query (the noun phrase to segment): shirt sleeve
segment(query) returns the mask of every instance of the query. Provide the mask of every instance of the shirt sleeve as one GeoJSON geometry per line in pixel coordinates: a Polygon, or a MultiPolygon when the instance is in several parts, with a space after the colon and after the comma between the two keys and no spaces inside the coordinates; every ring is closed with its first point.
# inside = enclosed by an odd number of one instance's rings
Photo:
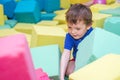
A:
{"type": "Polygon", "coordinates": [[[68,33],[67,32],[64,44],[64,49],[66,49],[71,50],[73,46],[73,41],[72,36],[68,33]]]}

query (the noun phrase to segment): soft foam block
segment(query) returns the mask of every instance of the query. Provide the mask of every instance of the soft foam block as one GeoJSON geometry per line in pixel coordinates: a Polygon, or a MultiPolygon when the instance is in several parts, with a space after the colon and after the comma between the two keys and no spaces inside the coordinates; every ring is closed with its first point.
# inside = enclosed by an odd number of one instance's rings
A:
{"type": "Polygon", "coordinates": [[[116,54],[108,54],[104,56],[97,60],[92,63],[91,63],[80,69],[76,71],[69,76],[69,80],[120,80],[120,55],[116,54]]]}
{"type": "Polygon", "coordinates": [[[5,16],[6,14],[8,18],[13,18],[14,16],[14,11],[16,7],[16,3],[15,0],[0,0],[0,4],[4,4],[3,5],[5,16]]]}
{"type": "Polygon", "coordinates": [[[12,29],[17,23],[17,21],[15,20],[6,20],[5,23],[6,24],[10,26],[12,29]]]}
{"type": "Polygon", "coordinates": [[[43,20],[39,22],[38,21],[37,25],[48,26],[57,26],[58,25],[58,21],[47,20],[43,20]]]}
{"type": "MultiPolygon", "coordinates": [[[[30,46],[31,46],[30,42],[31,44],[31,35],[19,32],[13,29],[4,29],[0,29],[0,37],[4,37],[17,34],[24,34],[26,37],[27,41],[29,45],[30,46]]],[[[6,27],[8,28],[10,26],[6,27]]]]}
{"type": "Polygon", "coordinates": [[[4,14],[3,9],[3,5],[0,4],[0,26],[3,26],[4,24],[4,14]]]}
{"type": "Polygon", "coordinates": [[[48,12],[49,13],[53,12],[60,9],[60,0],[53,0],[55,1],[49,0],[44,0],[45,4],[44,2],[44,11],[48,12]]]}
{"type": "Polygon", "coordinates": [[[72,4],[79,3],[84,3],[89,1],[91,0],[70,0],[71,5],[72,4]]]}
{"type": "Polygon", "coordinates": [[[97,28],[95,28],[90,34],[89,36],[88,36],[79,44],[78,49],[76,60],[76,64],[75,62],[76,67],[75,70],[77,70],[82,67],[93,61],[94,61],[99,58],[105,55],[105,54],[112,53],[120,54],[120,48],[119,50],[120,44],[120,36],[114,34],[103,29],[97,28]]]}
{"type": "Polygon", "coordinates": [[[60,52],[59,45],[49,45],[47,46],[43,46],[39,47],[31,48],[32,60],[33,58],[34,65],[36,69],[40,68],[44,69],[42,70],[45,71],[48,75],[50,77],[54,78],[54,80],[59,80],[59,76],[60,62],[59,64],[60,60],[60,55],[61,53],[60,52]]]}
{"type": "Polygon", "coordinates": [[[50,80],[46,72],[43,71],[42,68],[38,68],[37,70],[36,68],[36,72],[37,80],[50,80]]]}
{"type": "Polygon", "coordinates": [[[6,24],[2,26],[0,26],[0,30],[3,29],[8,29],[12,28],[8,25],[6,24]]]}
{"type": "Polygon", "coordinates": [[[26,0],[24,1],[25,0],[21,1],[17,4],[15,11],[14,11],[16,19],[18,22],[31,23],[37,23],[40,19],[40,11],[39,6],[36,1],[32,0],[28,1],[26,0]]]}
{"type": "Polygon", "coordinates": [[[33,25],[34,25],[36,24],[26,23],[17,23],[14,27],[15,30],[21,32],[29,34],[32,34],[33,29],[33,25]]]}
{"type": "Polygon", "coordinates": [[[120,17],[110,17],[106,19],[104,25],[104,29],[108,31],[112,32],[120,36],[120,17]]]}
{"type": "Polygon", "coordinates": [[[61,51],[63,51],[64,42],[65,34],[66,34],[64,30],[62,28],[56,27],[51,27],[47,26],[49,27],[43,26],[34,26],[33,29],[32,38],[32,42],[31,43],[32,47],[40,46],[47,45],[55,44],[59,44],[61,51]]]}
{"type": "Polygon", "coordinates": [[[103,28],[105,19],[111,16],[112,15],[107,14],[95,13],[93,13],[93,22],[92,26],[95,28],[96,27],[103,28]]]}
{"type": "Polygon", "coordinates": [[[91,6],[90,7],[91,11],[94,12],[99,12],[101,10],[110,9],[114,7],[112,7],[107,5],[101,4],[95,4],[91,6]]]}
{"type": "Polygon", "coordinates": [[[30,54],[30,50],[29,50],[27,42],[25,36],[21,34],[16,34],[18,35],[14,35],[6,37],[0,38],[0,80],[36,80],[36,76],[34,68],[32,61],[31,55],[30,54]]]}
{"type": "Polygon", "coordinates": [[[41,20],[53,20],[53,18],[57,15],[54,13],[41,13],[41,20]]]}
{"type": "Polygon", "coordinates": [[[41,11],[44,9],[45,0],[36,0],[38,3],[39,7],[41,11]]]}
{"type": "Polygon", "coordinates": [[[53,20],[57,21],[61,24],[66,24],[65,15],[64,13],[60,14],[59,14],[54,17],[53,20]]]}
{"type": "Polygon", "coordinates": [[[68,9],[70,6],[70,0],[60,0],[60,7],[66,9],[68,9]]]}
{"type": "Polygon", "coordinates": [[[105,10],[101,10],[98,12],[105,14],[111,14],[113,16],[118,16],[119,18],[120,14],[120,6],[119,8],[109,9],[105,10]]]}

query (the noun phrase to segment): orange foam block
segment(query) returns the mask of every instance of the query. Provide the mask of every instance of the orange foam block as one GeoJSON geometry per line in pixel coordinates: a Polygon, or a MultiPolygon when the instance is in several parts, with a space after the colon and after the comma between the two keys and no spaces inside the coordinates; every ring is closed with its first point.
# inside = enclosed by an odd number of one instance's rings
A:
{"type": "Polygon", "coordinates": [[[36,76],[34,68],[31,57],[29,47],[28,49],[28,45],[25,37],[23,34],[16,34],[18,35],[14,35],[0,38],[0,80],[36,80],[36,76]]]}

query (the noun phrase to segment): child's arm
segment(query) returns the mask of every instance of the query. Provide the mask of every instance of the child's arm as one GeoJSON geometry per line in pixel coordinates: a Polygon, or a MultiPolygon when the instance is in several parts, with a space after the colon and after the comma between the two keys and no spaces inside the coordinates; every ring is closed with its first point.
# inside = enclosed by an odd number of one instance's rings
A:
{"type": "Polygon", "coordinates": [[[70,50],[64,49],[63,53],[62,54],[61,59],[60,72],[60,80],[64,80],[64,78],[66,70],[70,57],[70,50]]]}

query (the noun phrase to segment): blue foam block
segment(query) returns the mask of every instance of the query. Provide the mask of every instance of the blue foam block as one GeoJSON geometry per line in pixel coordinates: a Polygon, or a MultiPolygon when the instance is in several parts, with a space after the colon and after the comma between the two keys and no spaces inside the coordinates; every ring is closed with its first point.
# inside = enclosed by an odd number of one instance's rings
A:
{"type": "Polygon", "coordinates": [[[41,16],[41,20],[53,20],[53,18],[57,15],[54,13],[42,13],[41,16]]]}
{"type": "Polygon", "coordinates": [[[52,12],[56,11],[54,10],[59,10],[60,8],[60,0],[53,0],[55,1],[51,0],[45,0],[45,3],[44,10],[49,13],[52,12]]]}
{"type": "Polygon", "coordinates": [[[0,0],[0,4],[3,4],[4,12],[5,16],[6,14],[8,18],[13,18],[14,16],[14,11],[16,7],[16,2],[13,0],[0,0]]]}
{"type": "Polygon", "coordinates": [[[39,21],[40,20],[40,16],[41,16],[39,7],[37,2],[33,0],[29,0],[31,1],[20,1],[17,5],[15,11],[15,16],[17,21],[20,22],[31,23],[35,23],[39,21]]]}

